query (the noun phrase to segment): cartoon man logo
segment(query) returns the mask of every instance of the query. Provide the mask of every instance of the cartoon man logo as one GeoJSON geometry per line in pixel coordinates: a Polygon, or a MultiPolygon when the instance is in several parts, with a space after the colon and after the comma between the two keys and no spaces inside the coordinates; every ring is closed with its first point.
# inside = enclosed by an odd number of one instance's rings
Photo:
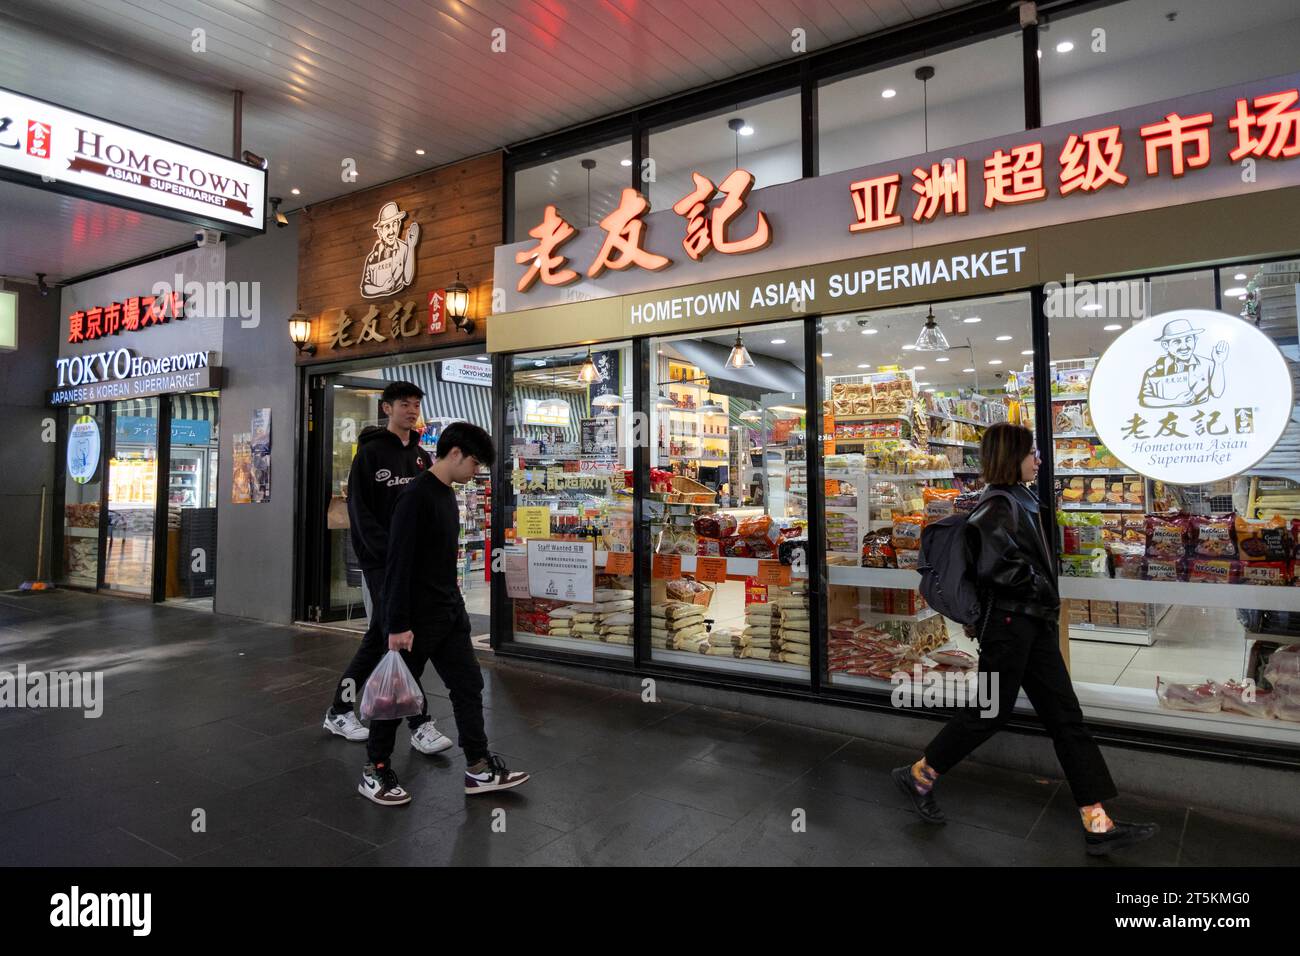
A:
{"type": "Polygon", "coordinates": [[[1196,354],[1198,336],[1206,330],[1193,327],[1187,319],[1175,319],[1166,323],[1158,340],[1166,353],[1144,373],[1138,401],[1143,408],[1168,408],[1194,406],[1222,396],[1224,389],[1224,366],[1228,352],[1228,343],[1222,340],[1214,346],[1210,357],[1196,354]]]}
{"type": "Polygon", "coordinates": [[[407,214],[401,211],[395,202],[390,201],[384,204],[373,227],[379,237],[365,261],[360,293],[366,298],[381,298],[399,292],[413,281],[416,263],[415,252],[420,233],[419,224],[413,221],[408,227],[404,239],[400,235],[401,224],[407,214]]]}

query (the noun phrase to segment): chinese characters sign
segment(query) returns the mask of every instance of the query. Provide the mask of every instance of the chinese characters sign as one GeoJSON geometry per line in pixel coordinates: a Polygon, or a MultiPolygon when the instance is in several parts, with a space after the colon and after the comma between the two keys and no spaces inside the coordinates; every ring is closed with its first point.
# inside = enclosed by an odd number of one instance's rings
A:
{"type": "Polygon", "coordinates": [[[32,185],[63,192],[95,191],[104,202],[136,208],[183,221],[247,235],[263,232],[267,172],[249,165],[0,89],[0,178],[6,171],[35,178],[32,185]]]}
{"type": "Polygon", "coordinates": [[[68,316],[67,343],[91,341],[111,335],[118,335],[125,331],[138,331],[153,325],[161,325],[173,319],[185,319],[184,298],[179,291],[161,296],[133,296],[122,302],[75,311],[68,316]]]}
{"type": "Polygon", "coordinates": [[[1290,374],[1280,350],[1265,334],[1243,319],[1211,310],[1191,309],[1169,312],[1144,320],[1117,337],[1098,361],[1091,380],[1089,400],[1091,416],[1102,442],[1128,467],[1145,476],[1179,485],[1203,484],[1241,474],[1267,455],[1283,434],[1294,404],[1290,374]]]}

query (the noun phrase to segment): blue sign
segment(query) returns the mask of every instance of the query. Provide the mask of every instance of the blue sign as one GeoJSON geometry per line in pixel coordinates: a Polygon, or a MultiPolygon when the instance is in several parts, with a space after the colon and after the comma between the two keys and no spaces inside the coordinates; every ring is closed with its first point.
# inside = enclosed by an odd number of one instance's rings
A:
{"type": "MultiPolygon", "coordinates": [[[[115,432],[117,443],[128,443],[156,445],[157,439],[157,418],[145,416],[119,416],[116,420],[115,432]]],[[[211,422],[206,420],[175,419],[171,425],[171,444],[176,445],[206,445],[210,443],[211,435],[211,422]]]]}

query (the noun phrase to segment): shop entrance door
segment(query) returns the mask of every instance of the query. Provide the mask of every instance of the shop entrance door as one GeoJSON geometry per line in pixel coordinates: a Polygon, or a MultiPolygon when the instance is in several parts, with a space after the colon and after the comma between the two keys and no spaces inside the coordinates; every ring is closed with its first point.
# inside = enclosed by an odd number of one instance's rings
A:
{"type": "Polygon", "coordinates": [[[163,583],[163,600],[211,611],[215,589],[217,530],[217,487],[219,452],[219,391],[170,396],[170,422],[169,467],[166,478],[167,512],[165,577],[163,583]]]}
{"type": "Polygon", "coordinates": [[[154,591],[154,572],[158,507],[158,449],[160,406],[158,397],[112,403],[110,418],[106,541],[101,586],[108,590],[152,599],[154,591]]]}

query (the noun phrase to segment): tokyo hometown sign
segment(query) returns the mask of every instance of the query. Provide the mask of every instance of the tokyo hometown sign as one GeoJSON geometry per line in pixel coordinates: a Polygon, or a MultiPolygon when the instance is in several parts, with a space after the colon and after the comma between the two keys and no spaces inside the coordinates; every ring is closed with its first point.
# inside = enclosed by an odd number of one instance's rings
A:
{"type": "Polygon", "coordinates": [[[1277,444],[1290,418],[1294,402],[1291,378],[1285,359],[1273,341],[1246,320],[1213,310],[1189,309],[1164,313],[1140,322],[1117,337],[1097,362],[1090,384],[1089,409],[1100,439],[1124,465],[1147,477],[1180,485],[1206,484],[1243,473],[1263,458],[1277,444]]]}

